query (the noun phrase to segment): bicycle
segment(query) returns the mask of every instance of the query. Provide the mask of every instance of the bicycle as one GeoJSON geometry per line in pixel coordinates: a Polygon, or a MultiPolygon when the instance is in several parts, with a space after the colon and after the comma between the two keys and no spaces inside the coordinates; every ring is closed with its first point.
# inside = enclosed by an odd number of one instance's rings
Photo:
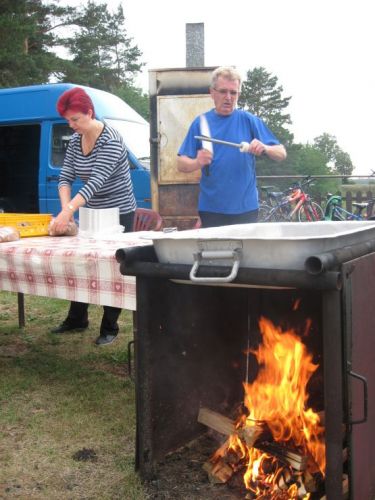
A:
{"type": "Polygon", "coordinates": [[[283,196],[285,196],[285,192],[281,191],[275,191],[276,187],[272,185],[265,185],[263,186],[259,186],[259,188],[264,194],[264,199],[262,195],[262,200],[261,205],[272,207],[276,206],[283,196]]]}
{"type": "Polygon", "coordinates": [[[275,191],[275,186],[269,185],[265,185],[258,188],[263,191],[264,195],[264,199],[260,203],[258,210],[258,221],[262,222],[267,216],[273,208],[277,206],[285,195],[285,192],[281,191],[275,191]]]}
{"type": "Polygon", "coordinates": [[[299,182],[295,183],[287,190],[288,194],[284,194],[273,207],[264,205],[259,206],[258,222],[273,222],[290,221],[311,222],[324,220],[324,213],[320,205],[313,201],[306,190],[306,186],[308,186],[315,180],[309,176],[299,182]]]}
{"type": "Polygon", "coordinates": [[[327,197],[327,202],[324,215],[324,220],[335,221],[352,221],[375,220],[375,216],[373,214],[373,210],[375,202],[375,199],[371,199],[365,202],[357,203],[359,202],[353,202],[352,204],[355,208],[355,212],[351,212],[345,209],[342,205],[342,197],[339,195],[334,195],[328,192],[327,197]]]}

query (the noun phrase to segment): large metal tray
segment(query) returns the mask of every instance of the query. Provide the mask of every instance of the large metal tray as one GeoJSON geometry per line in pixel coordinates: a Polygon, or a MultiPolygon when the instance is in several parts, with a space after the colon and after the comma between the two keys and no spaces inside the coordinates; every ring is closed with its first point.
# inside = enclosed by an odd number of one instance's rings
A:
{"type": "Polygon", "coordinates": [[[228,265],[254,268],[283,269],[299,270],[304,269],[305,260],[310,256],[375,239],[375,221],[357,221],[342,222],[320,221],[319,222],[277,223],[264,223],[237,225],[163,233],[153,232],[152,238],[157,257],[161,263],[201,265],[228,265]]]}

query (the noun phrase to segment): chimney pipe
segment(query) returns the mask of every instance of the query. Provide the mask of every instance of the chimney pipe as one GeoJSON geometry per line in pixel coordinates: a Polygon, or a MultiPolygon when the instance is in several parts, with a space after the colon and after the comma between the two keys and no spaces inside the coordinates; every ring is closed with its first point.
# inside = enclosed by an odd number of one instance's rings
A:
{"type": "Polygon", "coordinates": [[[186,23],[186,67],[204,67],[204,23],[186,23]]]}

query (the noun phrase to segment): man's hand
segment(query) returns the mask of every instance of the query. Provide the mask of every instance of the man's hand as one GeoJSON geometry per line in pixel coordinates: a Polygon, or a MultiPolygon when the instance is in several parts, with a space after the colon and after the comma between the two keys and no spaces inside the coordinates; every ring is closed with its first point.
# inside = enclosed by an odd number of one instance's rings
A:
{"type": "Polygon", "coordinates": [[[205,149],[200,149],[198,151],[196,159],[201,168],[203,168],[203,167],[211,164],[213,156],[213,154],[209,151],[205,149]]]}
{"type": "Polygon", "coordinates": [[[256,156],[260,156],[265,153],[266,153],[266,146],[262,142],[257,139],[253,139],[250,143],[245,142],[241,142],[241,146],[240,151],[243,153],[248,153],[253,154],[256,156]]]}
{"type": "Polygon", "coordinates": [[[274,145],[266,145],[257,139],[253,139],[250,144],[242,141],[240,151],[244,153],[248,153],[253,154],[256,156],[266,155],[271,159],[275,161],[281,161],[286,159],[287,154],[284,146],[280,144],[274,145]]]}

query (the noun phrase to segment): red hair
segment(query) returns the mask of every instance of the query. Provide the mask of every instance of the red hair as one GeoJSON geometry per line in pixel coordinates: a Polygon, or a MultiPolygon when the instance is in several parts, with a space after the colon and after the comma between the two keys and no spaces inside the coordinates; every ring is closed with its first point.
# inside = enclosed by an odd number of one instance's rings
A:
{"type": "Polygon", "coordinates": [[[64,92],[59,98],[57,102],[57,110],[59,114],[63,117],[69,111],[73,111],[80,112],[86,114],[92,109],[92,116],[95,117],[95,112],[93,103],[90,97],[83,89],[79,87],[75,87],[64,92]]]}

